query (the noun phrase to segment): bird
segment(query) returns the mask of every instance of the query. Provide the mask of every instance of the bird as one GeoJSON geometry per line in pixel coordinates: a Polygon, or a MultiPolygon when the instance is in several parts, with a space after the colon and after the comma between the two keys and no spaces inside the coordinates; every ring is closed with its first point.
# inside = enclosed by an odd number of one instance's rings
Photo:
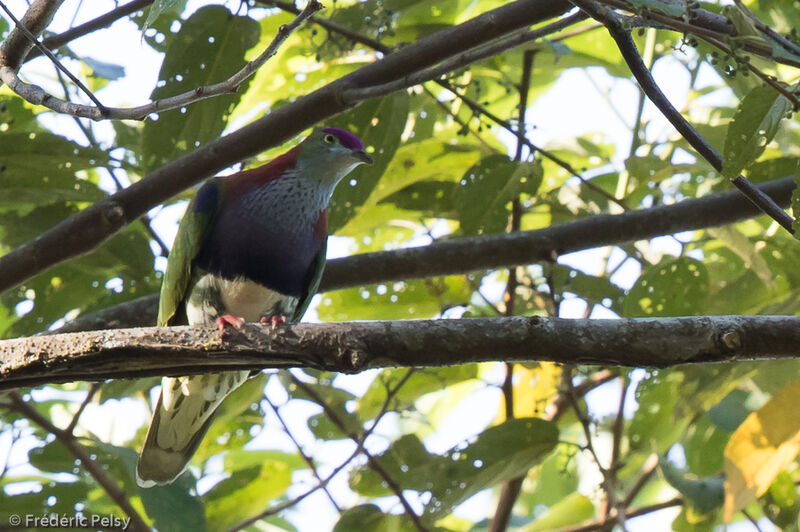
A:
{"type": "MultiPolygon", "coordinates": [[[[226,176],[212,177],[200,188],[181,220],[174,244],[169,254],[160,292],[158,326],[185,325],[241,328],[245,322],[261,321],[275,326],[286,321],[299,321],[317,290],[326,261],[328,204],[337,184],[360,164],[374,164],[359,138],[347,130],[331,127],[314,129],[301,143],[264,165],[226,176]]],[[[137,484],[145,488],[171,483],[182,474],[212,423],[215,412],[226,397],[247,380],[251,372],[247,370],[162,379],[161,390],[137,465],[137,484]]]]}

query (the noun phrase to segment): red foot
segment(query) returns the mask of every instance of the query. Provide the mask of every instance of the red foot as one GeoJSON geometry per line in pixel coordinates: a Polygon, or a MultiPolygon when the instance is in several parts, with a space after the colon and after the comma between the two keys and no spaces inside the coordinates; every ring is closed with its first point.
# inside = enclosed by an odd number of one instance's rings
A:
{"type": "Polygon", "coordinates": [[[246,323],[244,318],[238,317],[230,314],[226,314],[218,318],[217,322],[218,328],[220,333],[224,332],[226,325],[232,326],[236,329],[241,329],[244,325],[246,323]]]}
{"type": "Polygon", "coordinates": [[[286,317],[281,315],[281,316],[262,317],[260,321],[263,324],[271,324],[272,329],[276,329],[279,325],[287,323],[286,317]]]}

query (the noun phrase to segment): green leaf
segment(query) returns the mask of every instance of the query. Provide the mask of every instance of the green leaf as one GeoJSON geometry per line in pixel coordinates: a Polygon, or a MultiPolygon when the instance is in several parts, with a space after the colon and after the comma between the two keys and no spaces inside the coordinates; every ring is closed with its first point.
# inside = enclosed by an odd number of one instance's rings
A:
{"type": "Polygon", "coordinates": [[[231,476],[218,484],[204,496],[206,515],[209,525],[209,531],[226,530],[252,516],[261,512],[268,506],[268,502],[281,496],[291,484],[293,471],[306,467],[304,462],[299,456],[273,451],[239,451],[226,454],[225,463],[225,471],[232,471],[231,476]]]}
{"type": "MultiPolygon", "coordinates": [[[[154,89],[151,96],[153,100],[176,95],[209,84],[223,81],[245,66],[245,52],[259,42],[260,25],[248,17],[234,16],[223,6],[208,6],[200,9],[184,22],[179,32],[169,39],[165,59],[159,74],[159,79],[163,84],[154,89]]],[[[141,164],[145,172],[155,169],[202,144],[220,136],[227,123],[229,114],[247,87],[247,80],[238,93],[219,96],[194,103],[186,108],[172,110],[160,113],[157,120],[148,120],[144,125],[141,159],[141,164]]]]}
{"type": "MultiPolygon", "coordinates": [[[[454,384],[468,380],[478,378],[478,366],[473,364],[436,368],[416,369],[400,389],[394,394],[393,399],[388,406],[389,410],[396,410],[400,411],[410,408],[416,400],[425,394],[442,390],[454,384]]],[[[373,419],[381,410],[386,402],[387,390],[394,389],[402,378],[408,373],[408,369],[385,369],[377,376],[359,401],[358,413],[363,420],[373,419]]]]}
{"type": "Polygon", "coordinates": [[[71,472],[75,465],[75,458],[60,441],[53,441],[42,447],[38,447],[34,448],[29,451],[29,463],[41,471],[55,473],[71,472]]]}
{"type": "Polygon", "coordinates": [[[365,531],[376,532],[412,532],[419,529],[401,515],[384,514],[377,506],[370,504],[366,504],[353,507],[341,514],[339,520],[333,528],[333,532],[361,532],[365,531]]]}
{"type": "Polygon", "coordinates": [[[676,17],[682,17],[686,12],[686,7],[684,4],[669,2],[662,0],[631,0],[631,3],[637,11],[645,8],[649,10],[652,10],[676,17]]]}
{"type": "Polygon", "coordinates": [[[700,513],[706,514],[722,506],[724,499],[724,478],[717,476],[700,478],[679,470],[663,458],[660,462],[660,467],[666,480],[676,489],[684,495],[700,513]]]}
{"type": "Polygon", "coordinates": [[[723,467],[723,452],[729,438],[729,434],[721,430],[712,423],[708,416],[702,416],[687,428],[687,436],[683,441],[683,446],[689,470],[695,475],[702,477],[710,476],[720,473],[723,467]]]}
{"type": "Polygon", "coordinates": [[[138,453],[131,448],[121,447],[93,440],[92,443],[97,446],[96,454],[101,465],[107,469],[114,467],[109,472],[113,478],[123,481],[123,488],[129,493],[138,493],[147,515],[154,521],[154,525],[159,531],[170,532],[184,530],[195,530],[204,532],[207,528],[201,500],[194,494],[196,487],[196,478],[187,470],[170,485],[141,488],[135,484],[136,469],[138,460],[138,453]]]}
{"type": "Polygon", "coordinates": [[[468,303],[472,290],[465,277],[433,278],[422,281],[418,280],[342,290],[324,294],[317,311],[321,321],[342,321],[362,319],[394,319],[429,318],[449,307],[468,303]]]}
{"type": "Polygon", "coordinates": [[[141,501],[147,513],[154,521],[154,526],[160,531],[166,532],[190,530],[202,532],[209,529],[207,525],[203,502],[194,494],[196,481],[191,474],[185,473],[170,485],[147,488],[140,488],[141,501]]]}
{"type": "Polygon", "coordinates": [[[506,206],[508,202],[519,197],[522,193],[534,195],[537,191],[542,179],[542,167],[537,163],[510,161],[505,155],[490,155],[468,170],[462,179],[462,199],[460,213],[461,230],[468,235],[503,232],[507,224],[510,211],[506,206]]]}
{"type": "Polygon", "coordinates": [[[33,207],[60,202],[96,202],[106,195],[88,180],[85,171],[108,163],[108,156],[101,151],[82,147],[62,137],[46,132],[27,131],[14,128],[1,136],[3,140],[0,144],[0,210],[9,209],[27,212],[33,207]]]}
{"type": "MultiPolygon", "coordinates": [[[[429,453],[415,435],[405,435],[392,444],[391,448],[376,459],[393,480],[405,488],[431,492],[431,499],[425,508],[424,519],[431,523],[450,513],[453,507],[479,491],[517,477],[532,467],[551,451],[557,442],[558,432],[555,425],[537,418],[517,418],[487,429],[478,436],[475,442],[465,447],[455,447],[442,456],[429,453]]],[[[369,467],[362,467],[351,473],[351,486],[360,493],[373,496],[387,495],[391,492],[381,478],[369,467]]]]}
{"type": "Polygon", "coordinates": [[[715,426],[728,433],[733,433],[754,409],[746,407],[746,401],[750,397],[750,393],[740,389],[735,389],[728,394],[716,405],[708,411],[708,417],[715,426]]]}
{"type": "Polygon", "coordinates": [[[594,506],[591,500],[585,496],[577,492],[573,492],[549,508],[547,512],[528,526],[521,529],[525,532],[535,532],[556,530],[591,519],[595,511],[594,506]]]}
{"type": "Polygon", "coordinates": [[[654,451],[665,454],[683,432],[685,427],[689,422],[685,416],[676,411],[680,404],[681,390],[684,385],[682,373],[670,371],[658,371],[651,374],[639,383],[636,390],[636,400],[639,406],[631,421],[628,431],[632,449],[641,449],[647,452],[654,451]]]}
{"type": "Polygon", "coordinates": [[[578,295],[592,304],[601,304],[617,312],[621,312],[625,296],[624,291],[614,284],[607,278],[588,275],[578,270],[558,264],[552,266],[550,281],[557,293],[568,291],[578,295]]]}
{"type": "MultiPolygon", "coordinates": [[[[74,515],[76,504],[86,504],[85,513],[93,513],[95,506],[89,499],[89,485],[81,481],[75,482],[69,481],[56,483],[44,481],[39,487],[39,491],[9,495],[0,489],[0,522],[8,523],[12,515],[22,516],[24,525],[25,515],[34,516],[50,515],[50,513],[59,514],[74,515]]],[[[22,527],[18,530],[30,529],[26,527],[22,527]]],[[[36,528],[37,531],[43,528],[36,528]]]]}
{"type": "Polygon", "coordinates": [[[736,113],[729,127],[725,142],[723,170],[723,175],[731,179],[737,177],[742,170],[750,166],[761,154],[777,132],[781,122],[791,108],[791,103],[768,85],[751,90],[740,103],[736,113]]]}
{"type": "Polygon", "coordinates": [[[676,259],[668,258],[644,271],[626,296],[623,305],[623,312],[626,317],[646,317],[696,315],[702,313],[709,288],[708,271],[703,263],[687,257],[681,257],[676,259]]]}
{"type": "Polygon", "coordinates": [[[180,5],[181,0],[155,0],[148,10],[148,14],[141,31],[143,35],[150,25],[151,25],[164,13],[171,10],[180,5]]]}
{"type": "Polygon", "coordinates": [[[786,471],[782,471],[776,478],[770,486],[766,493],[760,498],[761,505],[765,515],[777,526],[785,530],[796,525],[800,511],[800,502],[798,498],[796,487],[791,475],[786,471]]]}

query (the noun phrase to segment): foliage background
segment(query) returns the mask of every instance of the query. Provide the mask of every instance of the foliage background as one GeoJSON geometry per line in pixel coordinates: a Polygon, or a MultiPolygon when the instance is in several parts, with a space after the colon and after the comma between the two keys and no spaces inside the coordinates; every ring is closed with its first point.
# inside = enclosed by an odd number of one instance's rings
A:
{"type": "MultiPolygon", "coordinates": [[[[788,530],[797,529],[798,492],[795,360],[682,367],[667,370],[489,363],[433,369],[390,369],[353,377],[301,370],[259,375],[228,400],[187,473],[173,486],[141,491],[132,479],[137,451],[144,437],[154,379],[48,386],[2,397],[0,522],[12,514],[134,514],[159,530],[412,530],[485,530],[504,504],[512,506],[509,529],[522,530],[628,527],[620,514],[675,508],[652,517],[661,529],[711,530],[722,521],[726,461],[741,465],[759,453],[785,457],[733,519],[788,530]],[[729,443],[786,423],[782,455],[768,445],[746,450],[729,443]],[[102,470],[91,472],[74,452],[76,442],[102,470]],[[102,484],[97,475],[111,479],[118,492],[102,484]],[[337,473],[323,490],[318,480],[337,473]],[[293,500],[317,486],[306,500],[293,500]]],[[[532,230],[591,216],[668,204],[730,188],[728,183],[662,120],[630,81],[630,72],[604,29],[591,20],[448,74],[444,83],[460,95],[433,82],[372,100],[327,122],[359,134],[378,163],[358,170],[336,192],[330,218],[338,253],[355,254],[509,230],[532,230]],[[580,178],[516,140],[518,129],[580,174],[580,178]],[[557,125],[542,133],[542,119],[597,123],[595,127],[557,125]],[[526,97],[530,111],[520,119],[520,101],[526,97]],[[587,98],[607,108],[587,109],[587,98]]],[[[145,121],[89,122],[60,116],[28,104],[4,86],[0,91],[0,253],[19,246],[71,215],[195,148],[380,57],[365,41],[396,48],[503,4],[499,1],[339,0],[317,14],[364,38],[359,42],[309,22],[238,92],[159,114],[145,121]]],[[[337,290],[318,297],[315,316],[322,321],[521,315],[591,317],[798,313],[797,241],[765,216],[741,223],[584,252],[524,267],[337,290]]],[[[62,47],[63,62],[101,96],[126,104],[139,103],[118,87],[131,82],[157,99],[227,78],[255,56],[294,15],[282,9],[242,3],[156,2],[166,8],[145,28],[147,9],[120,23],[143,31],[143,54],[162,64],[156,81],[137,76],[131,65],[107,63],[62,47]]],[[[79,316],[158,291],[170,231],[192,190],[122,230],[92,253],[53,268],[0,296],[0,339],[38,334],[79,316]]],[[[683,112],[718,151],[730,151],[732,119],[748,93],[754,105],[776,95],[736,60],[673,31],[644,29],[633,34],[646,62],[683,112]]],[[[798,174],[800,132],[796,118],[789,118],[742,164],[753,183],[798,174]]],[[[743,3],[780,34],[800,26],[798,3],[756,0],[743,3]]],[[[83,99],[41,58],[23,70],[29,78],[67,99],[83,99]]],[[[754,57],[755,67],[788,83],[797,81],[797,69],[754,57]]],[[[283,145],[242,164],[265,162],[287,148],[283,145]]],[[[80,13],[81,2],[70,2],[58,16],[80,13]]],[[[700,2],[709,11],[722,11],[718,2],[700,2]]],[[[114,28],[96,34],[114,40],[114,28]]]]}

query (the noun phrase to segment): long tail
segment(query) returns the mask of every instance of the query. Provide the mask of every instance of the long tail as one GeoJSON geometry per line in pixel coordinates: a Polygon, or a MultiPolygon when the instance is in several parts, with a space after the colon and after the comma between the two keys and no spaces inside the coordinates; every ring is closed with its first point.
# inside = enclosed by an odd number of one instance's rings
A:
{"type": "Polygon", "coordinates": [[[172,482],[184,471],[207,431],[217,410],[224,398],[241,385],[249,375],[248,370],[190,377],[166,378],[162,379],[162,388],[137,466],[137,483],[144,488],[172,482]]]}

